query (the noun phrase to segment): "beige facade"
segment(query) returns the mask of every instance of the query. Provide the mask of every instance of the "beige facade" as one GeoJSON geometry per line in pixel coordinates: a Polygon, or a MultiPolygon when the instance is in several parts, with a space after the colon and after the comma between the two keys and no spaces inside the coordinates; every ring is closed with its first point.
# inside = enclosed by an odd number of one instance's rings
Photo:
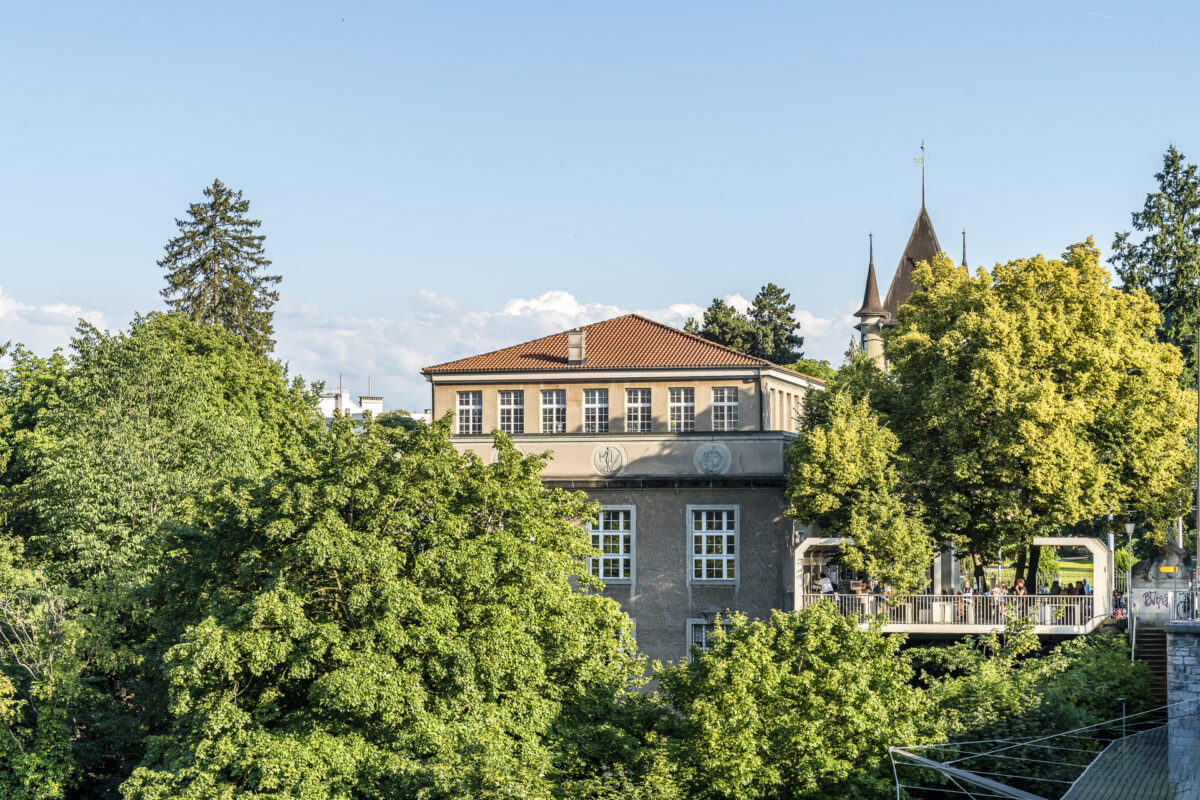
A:
{"type": "Polygon", "coordinates": [[[630,389],[649,389],[651,401],[650,433],[670,433],[669,394],[671,388],[690,388],[694,392],[694,431],[715,432],[713,408],[715,387],[737,389],[737,431],[797,431],[805,393],[821,386],[819,381],[778,368],[777,369],[665,370],[651,372],[540,374],[517,375],[480,373],[439,374],[432,376],[432,412],[435,419],[458,410],[458,393],[466,391],[482,392],[482,430],[485,435],[500,427],[500,391],[523,391],[524,422],[522,434],[542,433],[541,400],[543,390],[563,390],[566,398],[566,433],[584,433],[583,395],[585,390],[602,389],[608,392],[608,432],[619,434],[627,431],[626,391],[630,389]]]}

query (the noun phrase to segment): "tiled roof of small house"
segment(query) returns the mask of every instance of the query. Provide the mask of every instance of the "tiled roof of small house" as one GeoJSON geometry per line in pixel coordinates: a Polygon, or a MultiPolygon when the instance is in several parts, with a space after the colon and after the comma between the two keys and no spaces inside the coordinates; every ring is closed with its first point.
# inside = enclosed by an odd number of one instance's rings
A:
{"type": "Polygon", "coordinates": [[[474,372],[503,372],[507,371],[747,367],[782,367],[636,314],[627,315],[585,326],[586,358],[583,364],[568,364],[568,332],[562,332],[498,350],[424,368],[423,374],[474,372]]]}

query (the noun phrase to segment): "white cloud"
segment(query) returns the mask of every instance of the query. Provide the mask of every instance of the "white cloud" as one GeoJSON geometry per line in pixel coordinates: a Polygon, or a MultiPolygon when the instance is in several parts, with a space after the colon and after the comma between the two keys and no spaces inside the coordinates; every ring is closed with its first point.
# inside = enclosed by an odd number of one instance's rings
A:
{"type": "MultiPolygon", "coordinates": [[[[429,405],[429,388],[419,372],[423,367],[505,347],[633,311],[681,329],[688,317],[702,318],[704,307],[684,301],[655,309],[626,308],[607,304],[582,302],[567,291],[553,290],[532,298],[510,298],[494,309],[472,308],[453,298],[422,290],[410,299],[410,308],[387,316],[324,315],[318,306],[284,296],[275,308],[276,356],[289,363],[292,374],[335,386],[341,374],[354,395],[369,391],[385,396],[385,407],[421,410],[429,405]]],[[[79,317],[103,329],[113,327],[103,312],[63,302],[32,306],[0,291],[0,344],[7,340],[23,343],[40,355],[69,345],[79,317]]],[[[837,365],[853,332],[852,302],[839,313],[825,318],[803,309],[796,314],[808,358],[825,358],[837,365]]],[[[744,311],[750,302],[735,293],[724,300],[744,311]]]]}
{"type": "Polygon", "coordinates": [[[38,306],[26,304],[7,294],[0,288],[0,346],[6,341],[23,344],[39,355],[49,354],[54,348],[68,346],[80,318],[100,328],[106,327],[105,314],[96,310],[86,310],[80,306],[63,303],[46,304],[38,306]]]}
{"type": "MultiPolygon", "coordinates": [[[[391,316],[325,316],[301,304],[282,301],[276,311],[277,356],[289,362],[292,372],[335,386],[341,374],[353,394],[367,394],[369,376],[371,392],[384,395],[386,407],[420,411],[429,405],[429,387],[419,373],[422,367],[498,349],[633,311],[679,328],[690,317],[701,318],[704,306],[681,302],[657,309],[624,308],[607,304],[582,302],[566,291],[552,289],[536,297],[507,299],[497,310],[471,308],[454,299],[423,290],[411,299],[414,313],[391,316]]],[[[806,311],[797,311],[807,356],[839,363],[853,331],[852,303],[843,312],[827,319],[806,311]]],[[[750,303],[738,294],[724,298],[734,307],[745,309],[750,303]]]]}

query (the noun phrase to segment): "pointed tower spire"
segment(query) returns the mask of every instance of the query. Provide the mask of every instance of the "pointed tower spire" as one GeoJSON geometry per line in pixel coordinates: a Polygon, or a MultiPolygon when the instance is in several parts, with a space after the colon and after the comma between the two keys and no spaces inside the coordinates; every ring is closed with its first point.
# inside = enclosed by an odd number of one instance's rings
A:
{"type": "Polygon", "coordinates": [[[966,249],[966,232],[964,227],[962,234],[962,263],[961,265],[965,267],[969,265],[967,264],[966,249]]]}
{"type": "Polygon", "coordinates": [[[869,234],[870,240],[870,251],[868,273],[862,307],[853,315],[860,318],[875,317],[886,317],[888,313],[881,303],[880,300],[873,258],[873,234],[869,234]]]}
{"type": "Polygon", "coordinates": [[[922,208],[924,208],[926,203],[925,180],[925,145],[924,140],[922,140],[921,147],[922,154],[921,158],[922,174],[922,208]]]}

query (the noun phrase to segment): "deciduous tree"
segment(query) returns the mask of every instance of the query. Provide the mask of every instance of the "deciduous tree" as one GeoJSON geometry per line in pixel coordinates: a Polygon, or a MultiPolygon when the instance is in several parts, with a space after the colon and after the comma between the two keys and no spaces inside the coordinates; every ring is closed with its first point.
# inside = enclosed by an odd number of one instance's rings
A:
{"type": "Polygon", "coordinates": [[[1144,292],[1122,292],[1112,288],[1091,239],[1069,247],[1061,259],[1018,259],[972,275],[945,256],[917,267],[919,289],[901,309],[898,326],[884,336],[895,396],[886,420],[899,439],[908,477],[933,530],[975,557],[977,578],[981,556],[998,548],[1027,548],[1032,537],[1125,509],[1136,509],[1158,519],[1172,518],[1185,508],[1190,452],[1186,436],[1194,422],[1196,396],[1178,387],[1182,364],[1177,348],[1157,341],[1158,310],[1144,292]]]}
{"type": "Polygon", "coordinates": [[[831,603],[819,603],[798,613],[773,613],[770,621],[751,621],[737,614],[727,619],[728,631],[717,631],[710,639],[711,650],[691,661],[657,670],[662,694],[680,719],[671,745],[689,796],[709,800],[794,800],[839,797],[883,798],[895,795],[890,773],[885,767],[888,745],[920,742],[926,732],[925,710],[918,690],[912,686],[913,672],[900,648],[902,637],[885,637],[876,629],[860,630],[855,622],[840,615],[831,603]]]}
{"type": "Polygon", "coordinates": [[[615,603],[596,592],[584,560],[593,551],[578,521],[594,512],[582,494],[546,489],[539,479],[544,457],[522,457],[503,435],[497,439],[498,462],[489,465],[453,450],[447,420],[409,432],[372,423],[359,433],[349,418],[337,418],[328,432],[320,431],[269,480],[231,485],[196,529],[182,531],[169,594],[179,614],[195,618],[167,654],[173,723],[123,789],[132,800],[232,797],[549,797],[555,754],[547,734],[577,704],[595,702],[597,691],[620,692],[643,668],[630,635],[631,625],[615,603]]]}
{"type": "Polygon", "coordinates": [[[901,466],[897,463],[898,439],[884,425],[865,399],[854,401],[850,393],[839,387],[834,389],[821,420],[806,424],[797,442],[787,452],[789,513],[805,524],[816,524],[824,535],[851,538],[853,542],[844,546],[843,555],[847,565],[885,583],[900,593],[916,590],[922,583],[933,553],[933,543],[919,510],[905,506],[913,501],[913,493],[901,491],[901,466]]]}

